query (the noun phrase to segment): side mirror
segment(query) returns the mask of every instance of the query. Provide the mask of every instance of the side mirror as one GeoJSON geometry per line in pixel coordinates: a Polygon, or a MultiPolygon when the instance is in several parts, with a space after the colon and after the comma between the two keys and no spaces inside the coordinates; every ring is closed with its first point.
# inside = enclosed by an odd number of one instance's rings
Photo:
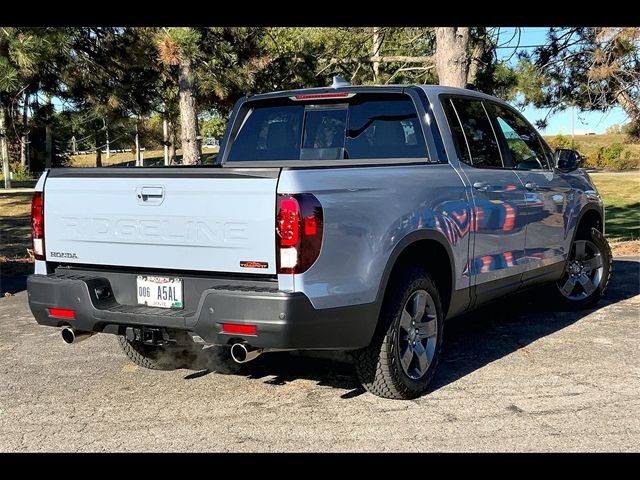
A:
{"type": "Polygon", "coordinates": [[[577,151],[569,149],[556,149],[554,156],[554,162],[556,169],[562,172],[570,172],[575,170],[580,167],[581,157],[577,151]]]}

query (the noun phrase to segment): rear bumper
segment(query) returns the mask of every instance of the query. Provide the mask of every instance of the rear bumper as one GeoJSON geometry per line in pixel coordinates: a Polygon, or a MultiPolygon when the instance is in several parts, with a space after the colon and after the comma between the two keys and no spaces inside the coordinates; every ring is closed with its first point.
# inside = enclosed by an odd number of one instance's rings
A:
{"type": "Polygon", "coordinates": [[[84,331],[123,334],[127,326],[151,327],[185,331],[192,335],[200,336],[206,343],[224,345],[241,341],[245,341],[257,347],[291,349],[353,349],[367,346],[374,332],[378,312],[375,304],[369,304],[328,309],[315,309],[307,297],[302,293],[283,292],[271,287],[258,287],[234,286],[227,283],[203,290],[195,311],[176,311],[136,305],[126,305],[118,303],[115,298],[99,299],[95,290],[103,286],[111,289],[110,280],[101,276],[52,274],[48,275],[30,275],[27,282],[30,308],[37,322],[42,325],[57,327],[65,325],[84,331]],[[222,323],[250,324],[257,326],[257,335],[228,334],[222,332],[222,323]],[[51,317],[48,310],[52,308],[75,309],[74,319],[51,317]]]}

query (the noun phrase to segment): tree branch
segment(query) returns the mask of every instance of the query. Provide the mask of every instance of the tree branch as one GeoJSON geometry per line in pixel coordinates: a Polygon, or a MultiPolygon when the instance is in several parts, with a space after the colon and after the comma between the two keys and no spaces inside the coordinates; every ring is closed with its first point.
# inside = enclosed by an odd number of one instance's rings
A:
{"type": "Polygon", "coordinates": [[[407,63],[420,63],[422,64],[435,62],[435,56],[411,56],[393,55],[391,56],[379,56],[343,58],[320,59],[320,61],[329,62],[329,64],[369,63],[379,62],[380,63],[402,62],[407,63]]]}

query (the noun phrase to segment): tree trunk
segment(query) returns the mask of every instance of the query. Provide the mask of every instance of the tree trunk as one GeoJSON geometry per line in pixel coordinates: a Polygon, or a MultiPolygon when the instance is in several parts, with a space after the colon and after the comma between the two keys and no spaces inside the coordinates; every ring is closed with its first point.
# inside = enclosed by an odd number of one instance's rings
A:
{"type": "Polygon", "coordinates": [[[140,147],[139,138],[138,125],[136,122],[135,139],[135,166],[142,166],[141,158],[140,157],[140,147]]]}
{"type": "Polygon", "coordinates": [[[100,146],[99,145],[96,149],[96,167],[98,168],[102,167],[101,150],[100,146]]]}
{"type": "MultiPolygon", "coordinates": [[[[373,27],[372,46],[372,58],[375,58],[379,56],[380,49],[381,45],[381,39],[379,33],[379,27],[373,27]]],[[[372,61],[373,75],[373,79],[374,83],[377,83],[379,78],[379,71],[380,61],[372,61]]]]}
{"type": "Polygon", "coordinates": [[[164,165],[167,166],[169,165],[169,152],[168,145],[169,141],[168,130],[168,122],[166,114],[167,113],[163,113],[163,135],[164,165]]]}
{"type": "Polygon", "coordinates": [[[627,89],[620,89],[616,94],[616,99],[617,101],[629,118],[632,125],[631,136],[634,141],[640,139],[640,107],[632,98],[627,89]]]}
{"type": "Polygon", "coordinates": [[[176,133],[175,124],[172,120],[169,123],[169,139],[170,143],[169,148],[169,164],[174,164],[175,160],[176,152],[176,133]]]}
{"type": "Polygon", "coordinates": [[[28,117],[28,110],[29,94],[25,92],[23,109],[22,122],[23,133],[21,137],[21,164],[24,168],[30,164],[29,159],[29,146],[28,142],[29,140],[27,127],[28,117]]]}
{"type": "Polygon", "coordinates": [[[180,61],[179,70],[179,85],[181,132],[183,159],[182,163],[185,165],[199,164],[201,155],[200,143],[197,138],[199,133],[197,114],[197,109],[193,81],[191,71],[191,63],[188,58],[184,58],[180,61]]]}
{"type": "MultiPolygon", "coordinates": [[[[51,119],[47,118],[45,129],[45,168],[50,169],[52,165],[53,150],[52,145],[52,134],[51,129],[50,120],[51,119]]],[[[50,104],[51,102],[50,96],[47,95],[47,104],[50,104]]]]}
{"type": "Polygon", "coordinates": [[[469,39],[469,27],[436,27],[436,50],[435,61],[440,85],[464,88],[466,85],[469,67],[469,57],[468,53],[469,39]]]}
{"type": "Polygon", "coordinates": [[[105,130],[106,150],[106,158],[109,159],[110,159],[110,149],[109,132],[105,122],[105,130]]]}
{"type": "Polygon", "coordinates": [[[466,81],[466,85],[476,85],[476,81],[478,70],[479,65],[477,60],[475,56],[478,51],[477,46],[474,50],[474,59],[471,60],[470,65],[468,72],[466,81]]]}
{"type": "Polygon", "coordinates": [[[2,168],[4,179],[4,185],[5,189],[11,188],[10,169],[9,162],[8,141],[7,143],[6,127],[5,108],[4,104],[0,100],[0,151],[2,158],[2,168]]]}

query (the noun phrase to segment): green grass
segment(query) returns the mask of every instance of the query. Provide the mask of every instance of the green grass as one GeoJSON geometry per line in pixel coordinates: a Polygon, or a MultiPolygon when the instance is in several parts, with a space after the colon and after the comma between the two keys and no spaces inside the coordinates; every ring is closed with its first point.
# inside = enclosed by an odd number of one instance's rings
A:
{"type": "Polygon", "coordinates": [[[635,240],[640,238],[640,173],[618,174],[599,173],[590,175],[604,201],[606,210],[605,229],[607,237],[611,241],[635,240]]]}

